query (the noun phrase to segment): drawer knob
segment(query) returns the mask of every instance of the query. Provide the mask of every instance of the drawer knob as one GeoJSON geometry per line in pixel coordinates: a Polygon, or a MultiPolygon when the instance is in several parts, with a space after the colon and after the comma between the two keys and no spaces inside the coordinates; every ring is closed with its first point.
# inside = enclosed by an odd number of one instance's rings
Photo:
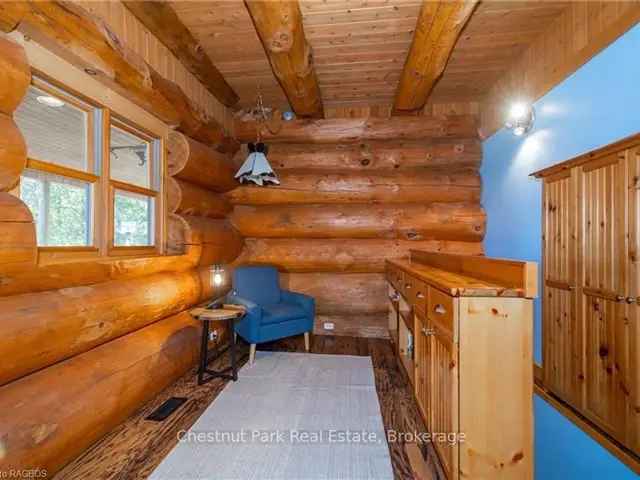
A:
{"type": "Polygon", "coordinates": [[[409,289],[411,288],[411,284],[407,283],[405,285],[405,289],[409,289]]]}
{"type": "Polygon", "coordinates": [[[422,299],[424,298],[424,294],[421,292],[417,292],[416,295],[417,298],[422,299]]]}
{"type": "Polygon", "coordinates": [[[434,312],[438,314],[443,315],[446,313],[446,309],[445,309],[444,305],[440,304],[436,304],[434,308],[434,312]]]}
{"type": "Polygon", "coordinates": [[[625,300],[625,297],[621,295],[616,295],[615,300],[617,302],[621,302],[625,300]]]}
{"type": "Polygon", "coordinates": [[[629,304],[633,304],[637,302],[637,299],[633,297],[627,297],[626,299],[626,303],[629,304]]]}

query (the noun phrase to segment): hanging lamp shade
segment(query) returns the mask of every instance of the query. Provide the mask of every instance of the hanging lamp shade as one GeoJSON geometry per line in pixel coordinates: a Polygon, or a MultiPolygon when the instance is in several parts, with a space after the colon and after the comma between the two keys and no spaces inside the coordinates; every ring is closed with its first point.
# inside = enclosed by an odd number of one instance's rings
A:
{"type": "Polygon", "coordinates": [[[270,183],[278,185],[281,184],[268,161],[266,155],[268,150],[266,145],[260,142],[255,144],[251,143],[248,144],[249,154],[247,158],[234,177],[241,183],[245,183],[252,182],[260,186],[270,183]]]}

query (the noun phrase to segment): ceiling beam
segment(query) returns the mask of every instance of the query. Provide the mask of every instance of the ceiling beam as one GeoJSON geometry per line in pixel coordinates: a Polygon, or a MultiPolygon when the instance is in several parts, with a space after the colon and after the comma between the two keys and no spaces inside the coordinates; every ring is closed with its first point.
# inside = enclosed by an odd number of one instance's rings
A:
{"type": "Polygon", "coordinates": [[[174,54],[184,67],[198,79],[210,93],[226,106],[233,107],[239,100],[238,96],[209,58],[202,47],[184,24],[170,5],[165,2],[161,2],[157,1],[127,1],[123,2],[138,20],[174,54]]]}
{"type": "Polygon", "coordinates": [[[194,108],[190,100],[178,85],[163,77],[127,46],[108,26],[103,20],[92,14],[76,3],[35,0],[18,2],[0,2],[0,30],[7,33],[16,30],[72,64],[171,126],[191,137],[204,143],[217,144],[223,139],[223,128],[215,119],[208,117],[194,108]]]}
{"type": "Polygon", "coordinates": [[[424,0],[417,23],[411,47],[407,56],[395,97],[394,108],[394,113],[409,112],[421,109],[425,104],[436,82],[443,72],[461,31],[466,24],[479,0],[424,0]]]}
{"type": "Polygon", "coordinates": [[[306,40],[303,27],[301,11],[297,0],[245,0],[246,6],[269,59],[273,71],[284,91],[292,108],[299,117],[323,117],[323,108],[320,91],[313,63],[313,58],[310,46],[306,40]]]}

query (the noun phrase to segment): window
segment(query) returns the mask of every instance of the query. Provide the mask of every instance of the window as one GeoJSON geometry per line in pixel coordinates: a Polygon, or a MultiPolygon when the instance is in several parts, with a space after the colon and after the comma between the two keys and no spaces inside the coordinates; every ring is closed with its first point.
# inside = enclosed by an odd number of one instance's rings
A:
{"type": "Polygon", "coordinates": [[[28,158],[27,168],[23,173],[20,189],[20,197],[30,208],[35,220],[38,245],[46,247],[88,247],[93,245],[93,207],[94,186],[99,177],[94,174],[95,167],[92,131],[95,108],[70,95],[42,81],[34,80],[34,85],[30,87],[24,100],[13,115],[27,143],[28,158]]]}
{"type": "Polygon", "coordinates": [[[102,254],[129,254],[158,252],[159,207],[161,143],[159,139],[119,118],[114,118],[110,110],[93,104],[35,77],[33,83],[14,116],[27,144],[28,156],[27,167],[21,177],[19,195],[32,212],[36,228],[38,246],[44,249],[93,250],[102,254]]]}
{"type": "Polygon", "coordinates": [[[159,163],[157,158],[158,142],[144,133],[125,123],[115,119],[111,121],[109,135],[109,156],[113,203],[113,248],[136,247],[152,247],[155,242],[155,205],[159,182],[159,177],[154,167],[159,163]]]}

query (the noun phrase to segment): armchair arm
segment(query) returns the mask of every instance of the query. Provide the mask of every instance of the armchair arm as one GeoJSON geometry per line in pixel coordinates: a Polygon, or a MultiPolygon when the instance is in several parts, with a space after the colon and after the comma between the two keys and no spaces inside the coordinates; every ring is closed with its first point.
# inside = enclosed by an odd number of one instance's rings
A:
{"type": "Polygon", "coordinates": [[[249,300],[231,293],[227,295],[227,303],[241,305],[246,308],[246,314],[245,316],[254,318],[260,320],[262,316],[262,308],[255,303],[249,300]]]}
{"type": "Polygon", "coordinates": [[[284,302],[297,304],[301,307],[313,318],[315,315],[315,299],[312,297],[301,293],[285,290],[281,290],[281,297],[284,302]]]}

